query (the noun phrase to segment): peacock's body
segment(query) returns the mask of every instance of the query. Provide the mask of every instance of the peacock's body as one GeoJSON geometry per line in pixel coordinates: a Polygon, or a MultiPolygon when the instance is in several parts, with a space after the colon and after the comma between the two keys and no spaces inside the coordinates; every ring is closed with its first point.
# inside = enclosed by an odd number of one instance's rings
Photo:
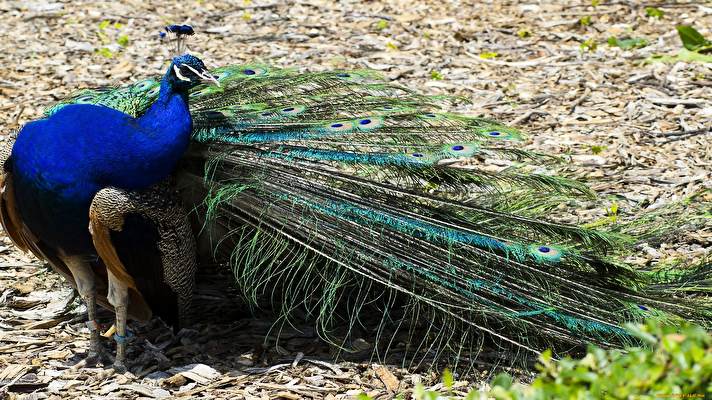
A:
{"type": "MultiPolygon", "coordinates": [[[[385,323],[431,325],[424,335],[412,339],[412,351],[441,351],[448,345],[444,339],[458,336],[454,349],[476,345],[475,337],[485,337],[533,354],[550,346],[562,352],[593,342],[612,347],[629,341],[621,324],[652,316],[669,322],[682,318],[707,324],[711,315],[707,297],[673,297],[646,277],[612,258],[620,246],[621,237],[545,220],[548,210],[571,197],[591,195],[582,184],[561,178],[533,173],[513,167],[497,171],[483,167],[482,159],[547,163],[551,158],[517,149],[520,132],[494,121],[440,112],[442,98],[425,96],[383,81],[369,71],[302,73],[256,65],[222,67],[205,74],[201,60],[188,55],[175,58],[162,80],[148,79],[122,88],[87,89],[49,109],[46,118],[24,126],[10,154],[5,154],[1,211],[4,228],[19,246],[32,251],[74,282],[89,306],[89,320],[94,321],[94,301],[117,310],[118,367],[123,363],[126,316],[144,320],[154,313],[174,322],[188,320],[196,263],[195,236],[208,243],[211,255],[232,265],[238,287],[250,301],[270,296],[286,314],[301,306],[313,315],[325,332],[340,320],[350,327],[358,325],[364,309],[376,307],[385,323]],[[197,222],[191,234],[187,210],[197,222]],[[344,321],[334,310],[347,308],[344,321]]],[[[93,329],[91,356],[98,350],[98,333],[93,329]]]]}

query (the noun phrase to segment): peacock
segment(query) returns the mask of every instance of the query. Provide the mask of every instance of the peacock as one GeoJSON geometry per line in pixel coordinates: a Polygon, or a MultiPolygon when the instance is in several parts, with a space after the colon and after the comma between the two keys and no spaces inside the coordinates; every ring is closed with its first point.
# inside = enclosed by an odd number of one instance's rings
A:
{"type": "Polygon", "coordinates": [[[620,261],[630,240],[623,235],[559,223],[547,217],[554,208],[576,198],[591,198],[593,192],[579,182],[526,167],[559,162],[558,158],[521,149],[522,132],[497,121],[445,112],[443,107],[458,98],[425,95],[390,82],[369,70],[342,70],[306,73],[260,64],[234,65],[208,70],[202,60],[183,51],[185,39],[194,32],[190,26],[176,25],[165,28],[175,39],[177,52],[162,77],[149,78],[123,86],[84,89],[48,108],[42,118],[25,125],[2,152],[0,212],[3,227],[16,246],[39,257],[74,285],[87,307],[91,341],[86,363],[95,364],[102,358],[96,304],[116,312],[114,369],[126,370],[127,319],[146,320],[156,315],[172,326],[188,326],[202,313],[193,304],[196,274],[201,272],[199,256],[217,260],[232,270],[235,285],[249,304],[277,308],[287,321],[294,310],[303,309],[329,341],[334,325],[356,330],[368,316],[380,321],[373,338],[387,348],[395,339],[380,328],[389,324],[407,332],[408,351],[414,354],[454,355],[490,344],[508,349],[519,357],[533,356],[548,348],[562,355],[592,343],[614,348],[635,341],[623,328],[624,323],[652,317],[669,324],[686,319],[710,326],[709,269],[693,271],[699,285],[687,284],[683,273],[663,282],[620,261]],[[507,168],[492,169],[487,160],[496,160],[507,168]]]}

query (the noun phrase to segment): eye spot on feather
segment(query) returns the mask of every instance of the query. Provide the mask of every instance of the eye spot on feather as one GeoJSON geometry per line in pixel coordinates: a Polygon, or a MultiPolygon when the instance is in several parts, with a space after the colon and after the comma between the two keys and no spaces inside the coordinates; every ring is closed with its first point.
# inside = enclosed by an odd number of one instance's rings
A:
{"type": "Polygon", "coordinates": [[[421,158],[425,156],[421,153],[411,153],[412,157],[421,158]]]}
{"type": "Polygon", "coordinates": [[[94,99],[94,96],[92,95],[84,95],[75,99],[75,103],[80,104],[88,104],[93,103],[94,99]]]}
{"type": "Polygon", "coordinates": [[[220,81],[232,75],[230,72],[231,71],[222,71],[217,73],[213,76],[219,81],[220,81]]]}
{"type": "Polygon", "coordinates": [[[306,110],[306,106],[297,105],[299,106],[293,106],[285,107],[280,110],[280,114],[287,116],[292,116],[297,115],[302,113],[306,110]]]}
{"type": "Polygon", "coordinates": [[[644,311],[648,311],[648,308],[642,305],[637,305],[639,309],[643,310],[644,311]]]}
{"type": "Polygon", "coordinates": [[[382,126],[383,122],[383,118],[371,117],[365,117],[367,118],[362,118],[354,121],[359,130],[371,130],[376,129],[382,126]]]}
{"type": "Polygon", "coordinates": [[[552,246],[546,245],[533,245],[529,247],[531,255],[537,260],[542,261],[557,262],[561,260],[562,256],[562,252],[556,248],[552,246]]]}
{"type": "Polygon", "coordinates": [[[326,128],[327,131],[336,132],[346,132],[351,131],[354,127],[354,125],[350,122],[334,122],[327,125],[326,128]]]}
{"type": "Polygon", "coordinates": [[[336,76],[340,78],[349,78],[352,76],[348,73],[337,73],[336,76]]]}
{"type": "Polygon", "coordinates": [[[441,114],[439,114],[430,112],[428,113],[420,114],[418,117],[422,119],[429,120],[433,120],[433,121],[445,119],[445,118],[446,117],[441,114]]]}
{"type": "Polygon", "coordinates": [[[489,136],[498,137],[502,135],[502,133],[498,131],[492,131],[488,133],[489,136]]]}
{"type": "Polygon", "coordinates": [[[160,87],[157,86],[149,90],[146,94],[149,96],[153,96],[158,95],[158,94],[160,91],[160,87]]]}
{"type": "Polygon", "coordinates": [[[456,145],[451,147],[451,149],[454,151],[460,151],[464,150],[464,146],[460,145],[456,145]]]}
{"type": "Polygon", "coordinates": [[[267,70],[263,68],[253,67],[255,68],[246,68],[242,70],[242,74],[247,77],[255,77],[262,76],[267,74],[267,70]]]}
{"type": "Polygon", "coordinates": [[[157,84],[155,81],[151,80],[145,80],[143,81],[138,83],[133,86],[133,90],[134,89],[138,91],[146,91],[155,87],[157,84]]]}
{"type": "Polygon", "coordinates": [[[209,120],[221,120],[225,118],[226,116],[223,112],[217,111],[207,111],[203,113],[204,117],[209,120]]]}
{"type": "Polygon", "coordinates": [[[208,88],[203,88],[203,89],[191,92],[189,95],[190,98],[194,98],[209,94],[212,91],[208,88]]]}

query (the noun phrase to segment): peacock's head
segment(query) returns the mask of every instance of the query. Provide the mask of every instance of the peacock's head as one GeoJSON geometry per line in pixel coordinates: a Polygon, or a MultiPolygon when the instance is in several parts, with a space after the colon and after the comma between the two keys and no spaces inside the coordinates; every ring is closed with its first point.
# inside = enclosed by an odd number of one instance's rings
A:
{"type": "Polygon", "coordinates": [[[219,86],[219,82],[207,69],[202,61],[189,53],[173,58],[166,77],[173,88],[177,90],[187,90],[201,83],[209,82],[219,86]]]}

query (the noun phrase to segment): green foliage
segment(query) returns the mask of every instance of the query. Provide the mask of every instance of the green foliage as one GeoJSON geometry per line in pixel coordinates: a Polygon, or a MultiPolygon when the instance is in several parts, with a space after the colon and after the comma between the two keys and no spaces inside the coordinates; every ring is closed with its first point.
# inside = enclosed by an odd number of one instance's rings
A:
{"type": "Polygon", "coordinates": [[[601,153],[607,149],[607,146],[603,145],[592,145],[591,148],[591,152],[595,155],[601,154],[601,153]]]}
{"type": "Polygon", "coordinates": [[[599,0],[591,0],[591,6],[594,7],[598,7],[596,6],[600,5],[601,1],[599,0]]]}
{"type": "Polygon", "coordinates": [[[531,32],[530,30],[526,28],[521,28],[517,33],[518,36],[523,39],[526,38],[531,37],[531,32]]]}
{"type": "Polygon", "coordinates": [[[495,52],[484,52],[479,55],[481,59],[491,59],[495,58],[499,56],[499,54],[495,52]]]}
{"type": "Polygon", "coordinates": [[[101,45],[96,51],[97,54],[103,57],[110,58],[114,57],[114,53],[117,49],[117,45],[121,47],[127,47],[130,41],[128,35],[120,33],[120,30],[125,26],[119,22],[116,22],[112,24],[110,20],[102,20],[97,26],[96,35],[101,45]],[[117,38],[114,40],[111,38],[113,37],[117,38]]]}
{"type": "Polygon", "coordinates": [[[661,19],[664,15],[664,11],[658,8],[654,7],[646,7],[645,10],[647,16],[652,17],[657,19],[661,19]]]}
{"type": "Polygon", "coordinates": [[[642,38],[631,38],[619,39],[612,36],[607,41],[608,44],[613,47],[619,47],[623,49],[641,48],[646,46],[650,43],[646,39],[642,38]]]}
{"type": "Polygon", "coordinates": [[[123,47],[126,47],[129,43],[129,39],[127,35],[120,35],[117,40],[117,44],[118,44],[123,47]]]}
{"type": "Polygon", "coordinates": [[[712,51],[712,42],[703,37],[697,30],[690,26],[677,26],[677,30],[684,47],[690,51],[701,53],[712,51]]]}
{"type": "Polygon", "coordinates": [[[579,19],[579,24],[582,26],[590,26],[592,22],[592,20],[590,14],[579,19]]]}
{"type": "Polygon", "coordinates": [[[580,44],[579,48],[581,52],[594,52],[597,48],[598,44],[597,43],[594,39],[588,39],[586,40],[580,44]]]}
{"type": "Polygon", "coordinates": [[[444,78],[442,74],[438,71],[434,71],[436,70],[432,71],[431,70],[430,78],[434,80],[441,80],[444,78]]]}
{"type": "Polygon", "coordinates": [[[101,48],[96,50],[96,52],[97,54],[106,58],[112,58],[114,55],[112,51],[108,48],[107,47],[103,47],[101,48]]]}
{"type": "Polygon", "coordinates": [[[681,41],[684,47],[679,50],[678,54],[672,56],[668,55],[655,55],[650,57],[646,62],[665,62],[672,63],[681,61],[684,62],[693,62],[712,63],[712,54],[707,54],[712,52],[712,42],[708,40],[694,28],[690,26],[677,26],[677,30],[681,41]]]}
{"type": "Polygon", "coordinates": [[[379,31],[387,29],[389,25],[389,23],[387,20],[381,19],[375,25],[375,29],[379,31]]]}
{"type": "MultiPolygon", "coordinates": [[[[645,325],[629,325],[626,329],[648,347],[630,348],[625,352],[617,350],[605,350],[591,345],[586,356],[578,360],[566,358],[555,362],[549,350],[540,355],[539,374],[530,385],[518,383],[508,374],[499,374],[490,382],[491,390],[485,397],[500,400],[533,400],[566,399],[594,400],[605,399],[706,398],[712,394],[712,337],[703,328],[693,325],[685,325],[681,327],[664,326],[650,319],[645,325]]],[[[413,398],[417,400],[454,399],[436,391],[427,391],[422,386],[415,389],[413,398]]],[[[452,383],[446,372],[443,376],[443,384],[449,391],[452,383]]],[[[465,398],[470,399],[483,398],[473,389],[465,398]]]]}

